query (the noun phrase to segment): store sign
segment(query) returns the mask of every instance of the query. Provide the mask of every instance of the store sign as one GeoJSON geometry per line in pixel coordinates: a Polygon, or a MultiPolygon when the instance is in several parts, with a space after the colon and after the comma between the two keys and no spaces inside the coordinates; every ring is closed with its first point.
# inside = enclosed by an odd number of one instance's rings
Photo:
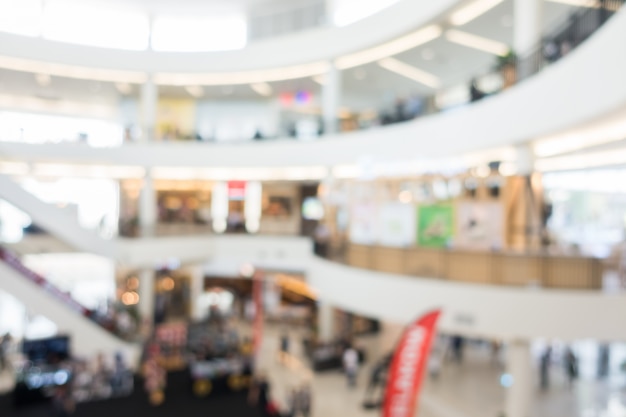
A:
{"type": "Polygon", "coordinates": [[[228,181],[228,196],[230,200],[242,200],[245,198],[246,188],[246,181],[228,181]]]}
{"type": "Polygon", "coordinates": [[[429,247],[444,247],[448,245],[452,239],[454,230],[454,211],[452,205],[448,204],[441,204],[437,205],[420,206],[418,209],[418,245],[429,247]]]}
{"type": "Polygon", "coordinates": [[[383,417],[412,417],[416,415],[417,401],[422,380],[435,331],[435,327],[441,312],[437,310],[426,314],[410,326],[405,332],[395,352],[389,371],[389,375],[383,405],[383,417]]]}

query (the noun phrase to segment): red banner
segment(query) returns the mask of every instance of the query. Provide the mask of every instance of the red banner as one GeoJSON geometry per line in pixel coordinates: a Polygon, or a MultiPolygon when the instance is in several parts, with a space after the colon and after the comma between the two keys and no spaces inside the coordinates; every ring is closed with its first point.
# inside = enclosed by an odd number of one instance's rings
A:
{"type": "Polygon", "coordinates": [[[395,352],[389,370],[389,375],[383,405],[383,417],[415,417],[418,396],[435,330],[435,326],[441,311],[433,311],[423,316],[409,327],[405,332],[395,352]]]}

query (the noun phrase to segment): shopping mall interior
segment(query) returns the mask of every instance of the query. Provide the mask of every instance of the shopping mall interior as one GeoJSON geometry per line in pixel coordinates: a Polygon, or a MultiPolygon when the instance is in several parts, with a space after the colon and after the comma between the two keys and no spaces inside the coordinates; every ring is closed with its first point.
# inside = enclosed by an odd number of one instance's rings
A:
{"type": "Polygon", "coordinates": [[[0,0],[0,415],[4,417],[83,416],[158,416],[423,417],[626,417],[626,65],[626,9],[620,0],[0,0]]]}

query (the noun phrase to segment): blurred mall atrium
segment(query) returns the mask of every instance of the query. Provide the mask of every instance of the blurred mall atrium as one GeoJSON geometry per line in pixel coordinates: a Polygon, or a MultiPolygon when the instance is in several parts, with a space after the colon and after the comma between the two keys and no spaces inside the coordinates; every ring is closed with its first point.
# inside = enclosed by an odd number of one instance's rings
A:
{"type": "Polygon", "coordinates": [[[0,416],[184,416],[425,417],[626,417],[626,13],[623,0],[0,0],[0,416]]]}

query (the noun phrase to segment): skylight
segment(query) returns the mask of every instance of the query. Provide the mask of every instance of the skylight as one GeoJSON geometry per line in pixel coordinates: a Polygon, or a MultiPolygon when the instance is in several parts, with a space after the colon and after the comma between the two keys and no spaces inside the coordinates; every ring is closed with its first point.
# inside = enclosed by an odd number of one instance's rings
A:
{"type": "Polygon", "coordinates": [[[245,48],[247,41],[247,23],[244,15],[235,15],[219,16],[215,15],[208,17],[187,17],[157,16],[153,24],[152,35],[152,49],[158,51],[189,52],[235,50],[245,48]]]}

